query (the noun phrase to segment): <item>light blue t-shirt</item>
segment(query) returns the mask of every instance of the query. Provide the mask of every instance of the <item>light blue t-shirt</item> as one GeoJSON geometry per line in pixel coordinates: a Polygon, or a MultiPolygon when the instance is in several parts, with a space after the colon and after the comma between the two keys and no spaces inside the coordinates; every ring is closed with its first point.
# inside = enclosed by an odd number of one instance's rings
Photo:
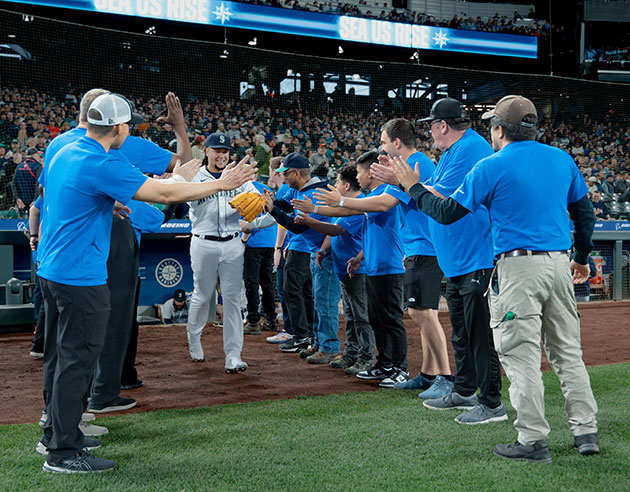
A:
{"type": "MultiPolygon", "coordinates": [[[[364,214],[335,218],[334,223],[344,228],[345,233],[337,236],[331,236],[331,251],[334,270],[341,281],[347,274],[347,261],[351,258],[357,256],[362,249],[363,245],[363,228],[365,220],[364,214]]],[[[366,269],[365,262],[362,262],[355,274],[366,274],[366,269]]]]}
{"type": "MultiPolygon", "coordinates": [[[[406,257],[418,255],[431,256],[435,256],[436,254],[430,235],[428,223],[428,217],[418,209],[416,202],[406,193],[402,192],[398,186],[387,185],[385,193],[395,197],[401,202],[400,206],[403,213],[403,223],[400,233],[406,257]]],[[[434,164],[423,152],[416,152],[406,161],[413,170],[418,163],[420,174],[420,181],[423,182],[430,178],[436,169],[434,164]]]]}
{"type": "MultiPolygon", "coordinates": [[[[276,239],[278,226],[274,225],[263,229],[257,229],[252,232],[247,242],[247,247],[266,248],[274,248],[276,239]]],[[[253,181],[253,184],[260,194],[263,194],[265,189],[272,191],[269,187],[257,181],[253,181]]]]}
{"type": "Polygon", "coordinates": [[[138,244],[140,246],[141,234],[144,233],[156,233],[160,231],[161,226],[164,222],[165,216],[163,212],[148,203],[134,200],[130,200],[127,205],[131,210],[131,214],[129,214],[129,219],[134,230],[138,244]]]}
{"type": "MultiPolygon", "coordinates": [[[[404,253],[400,233],[402,222],[402,212],[400,206],[396,206],[385,212],[373,212],[367,213],[367,218],[364,222],[363,233],[363,251],[365,260],[366,272],[368,276],[375,276],[404,273],[403,261],[404,253]]],[[[368,194],[367,197],[378,196],[384,193],[388,185],[382,184],[368,194]]],[[[406,194],[400,190],[400,194],[406,194]]]]}
{"type": "MultiPolygon", "coordinates": [[[[439,265],[447,279],[482,269],[493,268],[493,250],[489,216],[486,206],[481,206],[476,211],[449,225],[441,225],[433,219],[429,219],[429,228],[432,240],[436,250],[439,265]]],[[[459,140],[443,153],[433,176],[425,183],[434,187],[436,191],[447,197],[451,196],[462,183],[466,175],[478,161],[493,154],[492,148],[487,141],[472,129],[468,129],[459,140]]]]}
{"type": "Polygon", "coordinates": [[[588,190],[579,169],[571,157],[563,150],[533,141],[511,142],[497,153],[478,162],[467,175],[452,197],[465,208],[474,212],[484,204],[489,210],[495,256],[516,249],[524,249],[542,251],[554,251],[567,250],[571,247],[570,224],[567,209],[568,205],[583,198],[588,190]],[[542,175],[545,179],[536,179],[542,175]]]}
{"type": "MultiPolygon", "coordinates": [[[[278,190],[275,195],[275,199],[280,200],[284,200],[287,195],[291,193],[291,189],[288,184],[284,183],[278,190]]],[[[293,236],[292,232],[287,230],[284,242],[282,248],[286,248],[290,241],[293,236]]]]}
{"type": "Polygon", "coordinates": [[[104,285],[107,280],[107,261],[109,253],[112,217],[114,201],[128,202],[147,179],[138,169],[121,160],[109,155],[100,143],[86,136],[62,148],[49,163],[45,201],[46,219],[42,224],[42,235],[38,253],[40,263],[38,275],[46,279],[67,285],[86,286],[104,285]]]}

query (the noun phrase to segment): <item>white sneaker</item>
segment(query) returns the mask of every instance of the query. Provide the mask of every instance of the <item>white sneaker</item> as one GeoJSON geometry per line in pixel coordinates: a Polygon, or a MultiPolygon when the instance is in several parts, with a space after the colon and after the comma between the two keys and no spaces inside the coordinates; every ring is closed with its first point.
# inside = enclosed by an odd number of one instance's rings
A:
{"type": "Polygon", "coordinates": [[[194,362],[199,362],[204,360],[204,354],[202,346],[200,340],[201,335],[193,335],[190,333],[188,333],[189,352],[191,357],[194,362]]]}
{"type": "Polygon", "coordinates": [[[82,419],[79,424],[79,428],[84,435],[88,437],[96,437],[100,436],[107,435],[109,432],[107,428],[103,426],[99,426],[92,424],[88,421],[82,419]]]}
{"type": "Polygon", "coordinates": [[[248,367],[247,363],[241,360],[240,356],[234,355],[226,357],[225,369],[227,371],[225,372],[230,374],[238,372],[244,372],[248,367]]]}
{"type": "Polygon", "coordinates": [[[293,335],[288,333],[284,331],[280,331],[275,335],[266,338],[266,342],[273,344],[280,344],[293,339],[293,335]]]}

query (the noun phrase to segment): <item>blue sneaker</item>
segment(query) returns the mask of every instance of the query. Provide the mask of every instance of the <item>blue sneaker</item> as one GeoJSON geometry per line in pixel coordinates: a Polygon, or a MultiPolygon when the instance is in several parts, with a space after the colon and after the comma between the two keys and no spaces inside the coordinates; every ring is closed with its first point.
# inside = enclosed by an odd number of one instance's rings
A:
{"type": "Polygon", "coordinates": [[[419,398],[426,399],[438,399],[443,397],[452,391],[454,383],[448,380],[443,376],[437,375],[433,383],[430,388],[419,394],[419,398]]]}
{"type": "Polygon", "coordinates": [[[420,373],[415,377],[407,381],[403,382],[398,382],[394,385],[394,389],[416,390],[420,389],[425,390],[431,387],[432,381],[427,379],[420,373]]]}

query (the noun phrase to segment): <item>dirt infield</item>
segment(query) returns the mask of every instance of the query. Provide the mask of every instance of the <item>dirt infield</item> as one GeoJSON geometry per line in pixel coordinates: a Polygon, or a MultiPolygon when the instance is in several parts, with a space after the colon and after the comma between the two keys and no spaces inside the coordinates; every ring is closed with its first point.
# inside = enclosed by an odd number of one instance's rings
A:
{"type": "MultiPolygon", "coordinates": [[[[309,365],[294,354],[285,354],[278,351],[277,346],[266,343],[264,338],[271,334],[264,331],[262,336],[246,336],[243,358],[250,366],[245,373],[230,375],[224,373],[221,330],[216,327],[206,327],[202,339],[207,361],[193,364],[188,355],[185,327],[178,325],[141,327],[137,363],[138,373],[145,383],[144,387],[123,393],[138,400],[138,405],[129,412],[142,412],[158,409],[183,408],[348,392],[355,391],[372,391],[379,388],[376,384],[363,382],[330,367],[309,365]]],[[[0,389],[2,397],[0,408],[0,424],[14,424],[38,421],[42,407],[42,363],[29,357],[30,335],[21,334],[0,336],[0,389]]],[[[630,302],[580,304],[584,358],[587,365],[599,365],[630,361],[630,302]]],[[[410,372],[415,375],[419,368],[421,353],[419,332],[407,318],[405,322],[408,331],[410,372]]],[[[450,340],[450,326],[447,313],[440,313],[440,319],[450,340]]],[[[548,370],[550,366],[544,361],[543,369],[548,370]]]]}

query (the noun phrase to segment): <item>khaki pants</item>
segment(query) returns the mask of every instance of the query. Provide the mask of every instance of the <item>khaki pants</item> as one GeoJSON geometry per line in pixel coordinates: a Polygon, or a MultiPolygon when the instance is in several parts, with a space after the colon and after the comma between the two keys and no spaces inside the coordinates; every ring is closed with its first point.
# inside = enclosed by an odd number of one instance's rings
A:
{"type": "Polygon", "coordinates": [[[544,255],[532,255],[499,259],[496,266],[498,286],[493,281],[488,291],[489,303],[495,348],[504,369],[511,383],[509,391],[511,402],[518,414],[514,424],[518,432],[518,441],[525,445],[547,438],[550,428],[544,416],[544,388],[541,372],[541,341],[553,370],[560,380],[570,429],[574,436],[597,432],[597,406],[592,393],[589,377],[582,359],[579,322],[568,258],[566,254],[551,252],[544,255]],[[514,313],[514,319],[507,319],[507,312],[514,313]]]}

